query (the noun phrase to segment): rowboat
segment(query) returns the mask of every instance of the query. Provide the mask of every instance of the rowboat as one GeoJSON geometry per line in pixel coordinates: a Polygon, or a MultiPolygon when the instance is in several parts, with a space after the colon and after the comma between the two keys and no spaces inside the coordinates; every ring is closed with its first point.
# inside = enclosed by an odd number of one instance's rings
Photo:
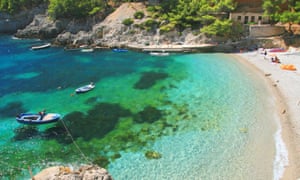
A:
{"type": "Polygon", "coordinates": [[[171,55],[167,52],[150,52],[150,55],[155,56],[168,56],[171,55]]]}
{"type": "Polygon", "coordinates": [[[32,50],[36,50],[43,49],[51,47],[51,43],[47,43],[47,44],[32,46],[31,48],[32,50]]]}
{"type": "Polygon", "coordinates": [[[35,113],[20,113],[16,118],[17,122],[24,124],[43,124],[52,123],[58,121],[61,117],[61,115],[56,113],[47,113],[43,114],[35,113]]]}
{"type": "Polygon", "coordinates": [[[95,88],[95,85],[92,83],[89,84],[81,87],[80,87],[75,90],[76,93],[84,93],[89,91],[95,88]]]}

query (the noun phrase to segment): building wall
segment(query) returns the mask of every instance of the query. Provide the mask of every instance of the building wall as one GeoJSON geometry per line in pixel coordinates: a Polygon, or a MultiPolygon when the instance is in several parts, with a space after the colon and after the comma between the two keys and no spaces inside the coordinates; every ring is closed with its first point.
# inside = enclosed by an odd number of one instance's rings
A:
{"type": "Polygon", "coordinates": [[[263,13],[244,12],[233,12],[231,13],[230,14],[230,18],[231,20],[241,22],[243,24],[253,23],[260,24],[268,23],[269,21],[269,19],[268,18],[263,16],[263,13]]]}

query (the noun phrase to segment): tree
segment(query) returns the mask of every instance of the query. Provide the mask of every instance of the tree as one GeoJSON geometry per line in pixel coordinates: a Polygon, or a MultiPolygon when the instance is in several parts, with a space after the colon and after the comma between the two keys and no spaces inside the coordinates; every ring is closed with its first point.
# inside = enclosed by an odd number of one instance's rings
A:
{"type": "Polygon", "coordinates": [[[23,9],[31,8],[40,4],[43,3],[47,2],[47,0],[0,0],[0,11],[5,12],[12,14],[18,12],[23,9]]]}
{"type": "Polygon", "coordinates": [[[106,8],[107,5],[105,1],[101,0],[84,0],[86,1],[78,0],[50,0],[50,2],[48,8],[48,12],[51,18],[55,19],[60,18],[82,18],[86,17],[90,15],[93,15],[100,11],[101,11],[106,8]]]}
{"type": "Polygon", "coordinates": [[[289,1],[288,2],[288,9],[283,12],[280,16],[280,22],[284,23],[288,23],[289,25],[288,29],[289,33],[293,33],[291,28],[293,23],[300,23],[300,4],[299,0],[297,3],[295,0],[291,0],[289,1]]]}
{"type": "Polygon", "coordinates": [[[272,23],[273,23],[279,20],[280,18],[280,9],[281,11],[280,5],[282,4],[282,0],[264,0],[263,4],[264,14],[264,15],[269,17],[271,22],[272,23]]]}
{"type": "Polygon", "coordinates": [[[215,22],[209,25],[204,27],[200,30],[201,32],[206,34],[207,35],[212,35],[224,37],[230,37],[232,29],[232,21],[228,20],[220,20],[218,19],[214,21],[215,22]]]}
{"type": "Polygon", "coordinates": [[[289,23],[289,31],[291,34],[291,25],[294,23],[299,23],[300,21],[300,4],[299,0],[264,0],[263,4],[264,14],[270,17],[271,22],[273,23],[280,22],[285,23],[289,23]]]}
{"type": "MultiPolygon", "coordinates": [[[[215,20],[223,20],[222,14],[230,11],[235,8],[235,3],[231,0],[172,0],[170,1],[162,1],[162,7],[160,12],[162,15],[160,16],[162,21],[164,22],[160,29],[164,31],[167,31],[175,29],[181,31],[187,28],[192,28],[194,29],[204,27],[219,21],[215,20]]],[[[226,25],[224,24],[218,24],[221,25],[226,25]]],[[[221,34],[220,32],[216,34],[221,34]]]]}

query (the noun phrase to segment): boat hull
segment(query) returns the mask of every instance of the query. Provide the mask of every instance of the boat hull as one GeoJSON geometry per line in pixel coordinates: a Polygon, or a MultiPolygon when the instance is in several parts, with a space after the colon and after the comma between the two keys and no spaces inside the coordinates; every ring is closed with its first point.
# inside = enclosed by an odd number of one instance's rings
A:
{"type": "Polygon", "coordinates": [[[52,44],[48,43],[43,45],[33,46],[31,48],[32,50],[36,50],[43,49],[51,47],[51,45],[52,44]]]}
{"type": "Polygon", "coordinates": [[[17,122],[21,123],[22,124],[32,124],[30,125],[39,124],[46,124],[56,122],[61,119],[61,115],[56,113],[47,113],[46,115],[42,116],[40,114],[30,113],[23,113],[16,117],[17,122]]]}
{"type": "Polygon", "coordinates": [[[94,90],[95,85],[90,85],[92,84],[84,86],[83,86],[79,88],[78,88],[74,91],[77,93],[84,93],[92,90],[93,88],[94,90]]]}
{"type": "Polygon", "coordinates": [[[126,49],[114,49],[111,51],[116,52],[128,52],[128,50],[126,49]]]}

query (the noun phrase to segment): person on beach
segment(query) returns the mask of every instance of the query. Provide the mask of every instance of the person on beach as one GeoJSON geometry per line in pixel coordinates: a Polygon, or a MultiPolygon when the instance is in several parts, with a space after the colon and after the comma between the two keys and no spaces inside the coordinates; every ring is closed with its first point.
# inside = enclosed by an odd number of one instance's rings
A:
{"type": "Polygon", "coordinates": [[[280,61],[279,59],[275,54],[275,56],[271,58],[271,62],[274,63],[278,63],[279,65],[280,61]]]}

